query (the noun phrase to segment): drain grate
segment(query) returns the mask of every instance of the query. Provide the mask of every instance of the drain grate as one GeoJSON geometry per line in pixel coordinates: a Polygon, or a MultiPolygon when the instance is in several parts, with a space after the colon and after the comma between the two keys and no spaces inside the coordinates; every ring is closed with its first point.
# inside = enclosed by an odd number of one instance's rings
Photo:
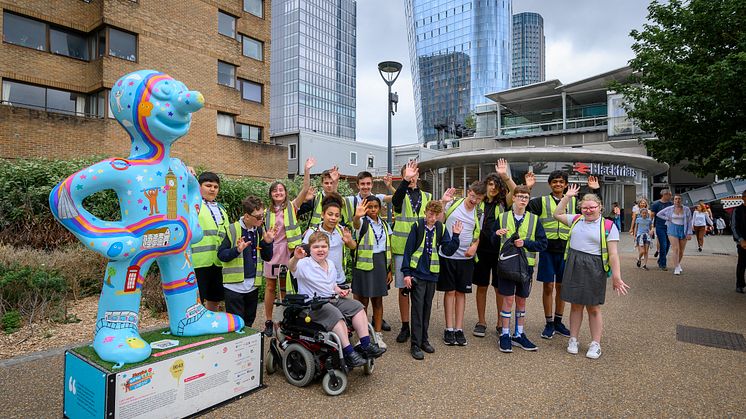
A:
{"type": "Polygon", "coordinates": [[[677,325],[676,333],[678,341],[719,348],[724,349],[746,352],[746,340],[742,334],[702,328],[693,327],[681,325],[677,325]]]}
{"type": "Polygon", "coordinates": [[[719,255],[726,256],[730,256],[730,253],[718,252],[712,252],[712,255],[719,255]]]}

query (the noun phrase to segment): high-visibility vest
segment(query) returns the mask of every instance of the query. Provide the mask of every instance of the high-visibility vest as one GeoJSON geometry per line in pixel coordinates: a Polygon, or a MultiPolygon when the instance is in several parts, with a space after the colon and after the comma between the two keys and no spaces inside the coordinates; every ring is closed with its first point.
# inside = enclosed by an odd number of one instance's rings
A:
{"type": "Polygon", "coordinates": [[[193,268],[209,267],[214,265],[219,266],[223,266],[217,256],[217,251],[224,237],[226,227],[228,224],[228,216],[222,205],[217,204],[222,217],[221,225],[217,225],[208,207],[203,200],[198,216],[199,224],[203,232],[203,238],[198,242],[191,245],[193,268]]]}
{"type": "MultiPolygon", "coordinates": [[[[302,234],[301,229],[297,222],[296,215],[296,211],[291,201],[283,211],[283,219],[288,246],[289,251],[292,253],[297,246],[301,244],[302,240],[302,234]]],[[[265,228],[272,228],[275,224],[275,211],[267,209],[265,217],[265,228]]]]}
{"type": "Polygon", "coordinates": [[[313,201],[313,209],[309,224],[309,228],[312,226],[320,224],[322,220],[322,202],[324,197],[323,192],[320,191],[315,194],[313,201]]]}
{"type": "Polygon", "coordinates": [[[421,196],[421,204],[418,213],[415,214],[412,205],[409,194],[405,194],[402,206],[402,211],[395,214],[395,222],[392,229],[392,250],[393,254],[402,255],[405,249],[408,236],[413,224],[420,218],[425,217],[425,207],[432,198],[432,194],[420,190],[421,196]]]}
{"type": "MultiPolygon", "coordinates": [[[[557,205],[551,195],[546,195],[541,198],[542,206],[542,211],[540,216],[540,220],[542,224],[548,239],[556,239],[567,240],[569,237],[569,227],[555,219],[553,215],[557,207],[557,205]]],[[[566,214],[576,214],[576,209],[577,201],[575,197],[572,197],[566,208],[566,214]]]]}
{"type": "MultiPolygon", "coordinates": [[[[503,207],[498,203],[497,202],[494,208],[494,219],[497,221],[500,214],[501,214],[505,211],[503,207]]],[[[485,213],[485,209],[486,205],[484,200],[479,204],[480,212],[485,213]]],[[[486,219],[486,215],[485,214],[485,219],[486,219]]]]}
{"type": "MultiPolygon", "coordinates": [[[[240,283],[244,281],[244,257],[240,253],[239,256],[228,262],[222,262],[223,283],[240,283]]],[[[257,227],[256,234],[256,243],[251,243],[256,249],[257,260],[256,267],[256,275],[254,281],[254,287],[261,287],[263,270],[263,261],[260,254],[260,244],[263,235],[261,229],[257,227]]],[[[226,234],[230,243],[234,246],[242,232],[240,222],[238,221],[228,226],[226,234]]],[[[249,246],[245,250],[249,250],[249,246]]]]}
{"type": "Polygon", "coordinates": [[[343,217],[347,222],[352,223],[355,213],[356,208],[358,203],[357,195],[350,196],[344,197],[344,208],[342,212],[343,217]]]}
{"type": "MultiPolygon", "coordinates": [[[[373,260],[374,234],[372,225],[368,225],[368,227],[361,238],[359,238],[358,245],[356,252],[356,268],[365,271],[370,271],[374,269],[373,260]]],[[[392,257],[390,236],[391,232],[389,227],[386,221],[381,219],[384,230],[384,234],[386,237],[386,259],[387,267],[392,257]]],[[[369,223],[366,217],[364,220],[363,218],[363,223],[369,223]]]]}
{"type": "MultiPolygon", "coordinates": [[[[602,219],[603,222],[599,223],[600,227],[601,256],[603,261],[604,269],[609,277],[611,274],[609,260],[609,255],[607,243],[607,237],[609,234],[613,225],[613,221],[605,219],[602,219]]],[[[572,223],[569,227],[570,234],[572,234],[572,230],[582,219],[583,221],[585,217],[581,215],[576,215],[572,223]]],[[[568,238],[564,255],[565,261],[568,257],[570,246],[570,242],[568,238]]]]}
{"type": "MultiPolygon", "coordinates": [[[[435,222],[434,231],[435,236],[432,241],[431,246],[432,251],[430,257],[429,269],[431,273],[438,274],[440,265],[438,251],[437,249],[445,230],[445,225],[439,222],[435,222]]],[[[424,252],[424,248],[427,231],[425,231],[425,223],[423,221],[417,223],[418,234],[422,228],[422,238],[418,243],[417,248],[411,256],[410,264],[410,268],[415,269],[417,268],[419,261],[424,252]]]]}
{"type": "MultiPolygon", "coordinates": [[[[475,241],[479,239],[481,231],[481,225],[483,213],[483,207],[477,205],[474,211],[474,219],[475,223],[473,233],[472,240],[475,241]]],[[[460,198],[453,203],[448,209],[444,218],[444,221],[447,221],[448,217],[454,212],[457,207],[463,203],[464,198],[460,198]]],[[[478,256],[475,254],[474,258],[475,262],[478,262],[478,256]]]]}
{"type": "MultiPolygon", "coordinates": [[[[524,218],[518,229],[518,235],[520,239],[535,241],[535,235],[539,217],[527,211],[524,214],[524,218]]],[[[512,236],[516,231],[514,214],[512,210],[510,210],[499,215],[499,226],[504,229],[508,230],[505,236],[506,238],[512,236]]],[[[529,266],[535,266],[536,262],[536,252],[529,251],[524,248],[529,266]]],[[[502,249],[504,240],[501,240],[500,247],[500,252],[502,249]]]]}

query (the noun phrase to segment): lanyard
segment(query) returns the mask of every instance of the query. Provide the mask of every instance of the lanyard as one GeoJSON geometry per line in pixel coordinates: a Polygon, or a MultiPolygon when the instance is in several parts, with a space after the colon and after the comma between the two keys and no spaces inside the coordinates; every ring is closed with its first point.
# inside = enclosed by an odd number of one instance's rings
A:
{"type": "MultiPolygon", "coordinates": [[[[203,198],[203,202],[204,202],[206,207],[207,207],[210,214],[217,228],[218,227],[221,225],[217,222],[217,220],[209,204],[207,203],[210,201],[208,201],[203,198]]],[[[216,205],[217,207],[217,202],[216,205]]],[[[219,211],[219,206],[218,209],[219,211]]]]}

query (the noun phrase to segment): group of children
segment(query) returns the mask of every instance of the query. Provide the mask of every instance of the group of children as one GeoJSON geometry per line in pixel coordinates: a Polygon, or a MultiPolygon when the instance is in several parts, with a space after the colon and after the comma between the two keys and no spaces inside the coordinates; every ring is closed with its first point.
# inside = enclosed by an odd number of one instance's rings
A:
{"type": "MultiPolygon", "coordinates": [[[[531,292],[531,281],[515,282],[498,276],[498,257],[506,240],[512,237],[514,246],[524,250],[531,272],[538,263],[537,279],[543,283],[543,301],[547,324],[540,337],[551,339],[555,332],[571,338],[568,352],[577,354],[577,338],[584,308],[589,312],[593,342],[587,355],[592,358],[600,357],[600,310],[605,290],[598,282],[610,275],[619,294],[626,293],[627,286],[621,280],[616,253],[617,227],[601,229],[603,235],[589,235],[575,253],[570,238],[579,221],[598,223],[591,212],[578,214],[577,189],[568,189],[567,174],[558,171],[548,176],[552,194],[530,200],[535,179],[532,172],[525,175],[525,185],[516,186],[508,174],[508,162],[501,158],[485,181],[473,181],[463,198],[454,199],[455,188],[447,189],[439,201],[418,188],[419,171],[415,160],[401,168],[402,182],[395,190],[388,175],[384,180],[391,195],[372,195],[373,175],[363,171],[357,177],[358,194],[342,198],[336,191],[339,174],[335,167],[322,173],[322,190],[316,193],[310,186],[310,170],[315,161],[306,161],[303,188],[292,202],[283,183],[275,182],[270,188],[271,207],[265,210],[261,200],[250,196],[243,201],[244,216],[230,225],[224,210],[214,202],[215,194],[203,193],[204,203],[199,219],[206,237],[192,249],[195,255],[205,253],[195,271],[205,305],[225,299],[227,311],[243,316],[249,327],[255,321],[259,286],[265,279],[265,335],[273,334],[272,310],[279,280],[289,270],[301,293],[320,296],[346,296],[349,291],[340,286],[349,279],[345,274],[348,252],[352,252],[352,300],[347,299],[311,316],[331,331],[342,327],[342,318],[349,317],[360,338],[361,351],[354,351],[348,341],[343,341],[346,362],[359,366],[364,356],[378,356],[387,349],[383,339],[383,299],[393,282],[398,291],[402,327],[396,339],[401,344],[411,338],[411,356],[418,360],[435,351],[429,336],[429,322],[435,290],[443,292],[445,319],[444,344],[466,346],[464,327],[466,296],[476,284],[478,321],[472,335],[483,338],[486,334],[485,312],[487,291],[491,280],[499,313],[497,328],[500,352],[511,352],[514,345],[532,352],[537,349],[524,330],[526,300],[531,292]],[[574,288],[591,288],[578,296],[560,290],[568,251],[571,255],[586,254],[596,265],[580,264],[599,268],[594,284],[581,283],[574,288]],[[396,220],[391,227],[380,215],[383,203],[391,203],[396,220]],[[366,311],[370,304],[377,345],[368,337],[366,311]],[[565,300],[573,304],[569,331],[562,322],[565,300]],[[297,218],[310,212],[310,223],[304,235],[297,218]],[[213,260],[207,260],[209,245],[215,246],[213,260]],[[220,296],[214,282],[221,271],[220,296]],[[511,334],[510,320],[515,310],[514,330],[511,334]]],[[[205,191],[220,181],[213,174],[204,173],[198,178],[205,191]]],[[[291,283],[280,281],[281,297],[291,283]]],[[[591,176],[588,186],[598,189],[597,181],[591,176]]],[[[603,210],[597,197],[593,209],[603,210]]]]}

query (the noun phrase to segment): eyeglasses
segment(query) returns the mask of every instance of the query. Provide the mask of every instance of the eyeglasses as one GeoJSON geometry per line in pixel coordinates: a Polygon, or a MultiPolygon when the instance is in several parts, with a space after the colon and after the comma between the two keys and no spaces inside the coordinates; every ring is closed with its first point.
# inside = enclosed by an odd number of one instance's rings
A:
{"type": "Polygon", "coordinates": [[[521,200],[529,200],[530,198],[529,196],[523,195],[518,195],[514,196],[514,199],[521,200]]]}
{"type": "Polygon", "coordinates": [[[592,211],[600,207],[597,204],[596,206],[580,207],[581,211],[592,211]]]}
{"type": "Polygon", "coordinates": [[[264,214],[263,212],[257,215],[253,214],[246,214],[249,216],[256,219],[257,220],[261,220],[263,218],[264,214]]]}

